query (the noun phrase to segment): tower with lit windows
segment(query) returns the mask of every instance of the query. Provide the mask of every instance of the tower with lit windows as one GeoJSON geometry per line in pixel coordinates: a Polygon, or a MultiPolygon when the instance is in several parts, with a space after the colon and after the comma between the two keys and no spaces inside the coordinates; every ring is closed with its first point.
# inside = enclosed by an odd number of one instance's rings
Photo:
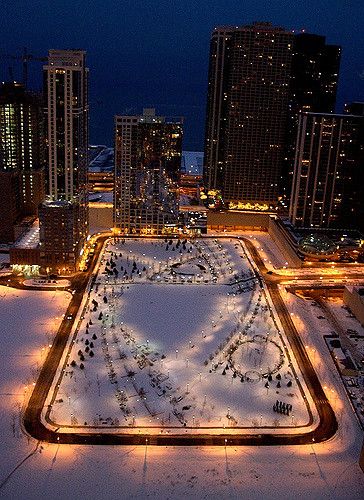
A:
{"type": "Polygon", "coordinates": [[[16,225],[20,223],[24,217],[36,217],[38,213],[38,206],[44,199],[44,164],[45,158],[44,151],[43,118],[42,100],[39,95],[27,91],[21,83],[10,82],[0,85],[0,171],[2,194],[0,205],[0,242],[5,243],[13,242],[19,234],[16,225]]]}
{"type": "Polygon", "coordinates": [[[177,181],[180,169],[182,141],[182,120],[156,116],[154,109],[145,109],[142,116],[115,116],[115,171],[114,204],[114,225],[117,231],[123,234],[159,234],[177,231],[178,225],[177,181]]]}
{"type": "Polygon", "coordinates": [[[289,214],[292,224],[297,227],[312,228],[325,228],[358,229],[364,233],[364,103],[354,103],[346,107],[346,114],[316,113],[301,113],[299,117],[291,202],[289,214]]]}
{"type": "Polygon", "coordinates": [[[278,195],[278,185],[283,160],[286,122],[288,106],[293,34],[282,28],[272,26],[270,23],[256,23],[250,26],[232,27],[217,27],[211,35],[205,141],[204,180],[208,189],[220,189],[225,200],[233,202],[256,202],[262,204],[276,204],[278,195]]]}
{"type": "Polygon", "coordinates": [[[49,50],[48,64],[44,68],[44,87],[46,102],[48,156],[47,199],[40,208],[40,226],[41,260],[43,269],[72,272],[76,270],[88,232],[88,193],[87,188],[88,148],[88,70],[86,66],[86,52],[79,50],[49,50]]]}
{"type": "Polygon", "coordinates": [[[302,32],[294,36],[293,42],[292,63],[289,98],[289,108],[287,126],[286,151],[283,166],[280,193],[284,206],[289,202],[292,184],[296,142],[299,117],[299,112],[334,113],[335,109],[341,51],[341,46],[327,44],[324,36],[302,32]]]}

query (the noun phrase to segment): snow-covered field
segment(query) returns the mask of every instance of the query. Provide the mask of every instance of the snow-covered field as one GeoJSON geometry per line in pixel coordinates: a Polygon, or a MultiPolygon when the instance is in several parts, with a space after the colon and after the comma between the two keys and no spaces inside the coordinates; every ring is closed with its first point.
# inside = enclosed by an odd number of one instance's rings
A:
{"type": "Polygon", "coordinates": [[[292,428],[312,425],[303,389],[298,382],[294,366],[288,358],[285,344],[264,292],[258,285],[239,240],[200,240],[196,242],[152,240],[128,240],[115,244],[109,243],[106,247],[94,288],[90,294],[83,321],[70,353],[60,368],[64,373],[60,386],[58,378],[50,403],[53,407],[48,416],[55,426],[122,427],[136,431],[144,426],[155,431],[176,432],[175,428],[192,430],[254,428],[292,428]],[[285,404],[273,411],[273,407],[278,400],[285,404]]]}
{"type": "Polygon", "coordinates": [[[43,497],[52,500],[95,498],[105,499],[136,498],[180,499],[184,498],[205,499],[290,499],[294,497],[302,499],[362,499],[364,490],[364,475],[357,464],[363,437],[331,358],[327,356],[327,348],[318,332],[320,321],[315,318],[310,307],[302,309],[302,301],[287,294],[286,302],[299,326],[305,324],[302,334],[310,349],[322,382],[326,387],[339,419],[339,432],[329,442],[304,446],[272,447],[231,447],[221,448],[203,447],[103,447],[58,445],[39,443],[23,435],[19,426],[19,405],[23,402],[25,384],[34,380],[32,367],[37,368],[37,362],[41,362],[41,351],[48,340],[48,334],[56,329],[55,318],[66,306],[52,297],[60,297],[63,292],[49,292],[5,290],[14,297],[11,302],[2,300],[5,288],[0,288],[1,341],[1,358],[0,381],[1,386],[0,471],[0,498],[34,500],[43,497]],[[28,356],[32,353],[38,353],[39,358],[28,356]]]}

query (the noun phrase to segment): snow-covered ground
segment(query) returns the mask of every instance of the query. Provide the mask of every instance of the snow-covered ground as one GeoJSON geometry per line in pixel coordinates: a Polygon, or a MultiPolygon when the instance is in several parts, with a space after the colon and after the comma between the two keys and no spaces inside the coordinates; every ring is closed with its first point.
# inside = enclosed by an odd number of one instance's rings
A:
{"type": "MultiPolygon", "coordinates": [[[[320,321],[325,328],[326,324],[330,330],[330,334],[327,339],[327,343],[336,359],[337,366],[341,373],[342,378],[347,390],[348,395],[360,421],[364,429],[364,368],[363,364],[364,356],[364,328],[360,323],[349,311],[345,305],[341,297],[329,297],[325,299],[325,303],[335,318],[339,323],[342,329],[339,339],[330,335],[335,332],[335,325],[330,324],[330,317],[320,321]],[[332,346],[340,342],[340,348],[332,348],[332,346]],[[359,370],[354,369],[354,362],[359,370]]],[[[322,311],[321,318],[325,317],[327,311],[322,311]]]]}
{"type": "MultiPolygon", "coordinates": [[[[6,293],[14,297],[11,301],[4,301],[2,296],[5,290],[1,288],[0,312],[2,321],[1,334],[1,378],[0,479],[0,498],[34,500],[43,497],[52,500],[95,498],[105,499],[136,498],[180,499],[184,498],[209,499],[291,499],[295,497],[302,499],[362,499],[364,490],[364,476],[357,463],[364,435],[359,428],[335,368],[317,331],[318,320],[310,322],[304,337],[312,352],[321,378],[332,395],[331,399],[339,418],[339,432],[330,442],[305,446],[275,447],[232,447],[220,448],[204,447],[102,447],[58,445],[38,443],[22,434],[19,425],[19,406],[23,403],[25,383],[34,381],[32,368],[37,369],[36,358],[28,355],[37,352],[41,362],[41,349],[48,340],[47,334],[56,330],[55,318],[66,306],[67,294],[65,304],[50,298],[63,296],[63,292],[22,291],[6,289],[6,293]]],[[[307,319],[310,308],[303,310],[299,307],[297,311],[303,313],[300,322],[307,319]]]]}
{"type": "MultiPolygon", "coordinates": [[[[0,496],[4,498],[38,498],[43,495],[50,499],[87,498],[207,498],[277,498],[358,499],[363,497],[364,488],[363,475],[357,464],[363,437],[349,403],[340,378],[319,332],[326,322],[317,320],[316,310],[310,307],[310,302],[294,298],[288,293],[285,298],[298,326],[305,327],[302,332],[317,369],[337,414],[339,422],[339,433],[327,443],[290,447],[234,448],[156,448],[59,446],[37,443],[21,434],[19,426],[19,408],[24,398],[25,385],[33,381],[42,358],[42,353],[56,328],[55,319],[67,305],[54,302],[64,292],[29,292],[0,288],[0,301],[2,325],[1,414],[0,496]],[[13,296],[13,301],[5,301],[4,293],[13,296]]],[[[204,284],[198,289],[209,288],[212,284],[204,284]]]]}
{"type": "Polygon", "coordinates": [[[275,270],[286,267],[288,264],[282,255],[277,246],[273,241],[268,232],[264,231],[258,231],[254,232],[246,232],[242,233],[247,239],[248,237],[257,249],[267,268],[271,270],[275,270]]]}
{"type": "Polygon", "coordinates": [[[85,427],[125,427],[134,432],[145,426],[153,432],[183,432],[214,429],[258,428],[260,433],[266,428],[273,429],[307,427],[313,424],[296,367],[287,356],[287,349],[265,294],[258,285],[240,241],[200,240],[195,243],[157,240],[128,240],[124,243],[107,244],[94,289],[90,294],[83,321],[70,353],[58,370],[64,373],[61,382],[55,377],[55,389],[47,402],[53,407],[48,416],[56,427],[75,425],[85,427]],[[278,412],[273,409],[277,400],[283,403],[278,412]]]}

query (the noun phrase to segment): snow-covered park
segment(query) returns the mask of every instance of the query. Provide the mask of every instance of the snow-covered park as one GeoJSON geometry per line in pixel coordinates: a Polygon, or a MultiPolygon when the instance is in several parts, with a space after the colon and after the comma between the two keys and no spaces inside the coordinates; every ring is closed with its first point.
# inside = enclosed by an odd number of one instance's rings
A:
{"type": "Polygon", "coordinates": [[[70,298],[67,292],[20,290],[0,286],[1,348],[0,391],[0,497],[5,499],[24,498],[31,500],[44,496],[49,499],[90,498],[113,499],[128,498],[142,499],[149,498],[209,498],[290,499],[294,496],[304,499],[362,499],[364,489],[364,476],[358,465],[363,436],[338,373],[320,333],[323,321],[316,319],[316,312],[307,301],[306,308],[302,309],[302,300],[282,290],[287,305],[305,342],[308,346],[322,382],[338,417],[340,431],[327,442],[299,446],[245,447],[228,446],[224,447],[83,446],[61,445],[38,442],[25,434],[21,426],[21,411],[44,358],[48,341],[52,340],[70,298]]]}
{"type": "Polygon", "coordinates": [[[285,428],[292,432],[297,428],[308,427],[313,423],[309,403],[300,374],[266,292],[257,280],[243,244],[238,239],[222,239],[178,240],[121,240],[108,242],[101,257],[97,275],[82,312],[82,320],[61,365],[48,401],[51,409],[45,414],[49,422],[72,431],[70,427],[121,429],[130,432],[147,427],[153,432],[194,432],[225,428],[233,432],[254,428],[260,431],[285,428]]]}

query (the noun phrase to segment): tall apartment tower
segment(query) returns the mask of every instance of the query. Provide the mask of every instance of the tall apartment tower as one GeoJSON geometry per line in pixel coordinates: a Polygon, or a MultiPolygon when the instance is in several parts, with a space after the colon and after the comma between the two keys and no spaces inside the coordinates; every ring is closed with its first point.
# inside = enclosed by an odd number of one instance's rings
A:
{"type": "Polygon", "coordinates": [[[48,174],[47,191],[47,200],[40,209],[41,268],[59,272],[76,272],[84,242],[88,234],[88,202],[87,179],[88,157],[88,70],[86,66],[86,52],[79,50],[49,50],[48,64],[44,68],[44,87],[47,103],[48,174]]]}
{"type": "Polygon", "coordinates": [[[170,119],[155,115],[154,109],[145,109],[142,116],[115,116],[115,167],[114,200],[114,225],[119,234],[165,234],[177,231],[178,224],[177,181],[180,168],[182,148],[182,120],[176,118],[170,119]]]}
{"type": "Polygon", "coordinates": [[[280,193],[284,200],[289,201],[292,182],[299,112],[308,112],[335,113],[335,108],[341,52],[341,47],[327,44],[324,36],[313,34],[301,33],[294,36],[293,44],[292,65],[290,87],[289,112],[287,126],[287,148],[285,156],[280,193]]]}
{"type": "Polygon", "coordinates": [[[348,107],[346,114],[301,113],[299,119],[291,202],[289,213],[291,221],[296,227],[358,229],[364,232],[364,104],[361,104],[361,115],[348,114],[354,110],[360,110],[359,103],[355,103],[352,107],[348,107]]]}
{"type": "Polygon", "coordinates": [[[252,202],[276,204],[278,196],[278,183],[280,178],[283,158],[289,95],[289,82],[291,66],[293,34],[282,28],[274,27],[268,23],[256,23],[251,26],[233,27],[219,27],[214,30],[211,38],[205,142],[205,158],[204,177],[205,183],[209,189],[220,189],[225,200],[235,202],[252,202]]]}
{"type": "Polygon", "coordinates": [[[15,225],[25,217],[30,216],[36,217],[38,213],[38,206],[44,199],[44,175],[45,147],[43,129],[43,117],[42,100],[39,95],[26,91],[22,83],[13,82],[0,85],[0,173],[2,192],[0,204],[0,242],[5,243],[13,242],[19,235],[15,225]]]}

